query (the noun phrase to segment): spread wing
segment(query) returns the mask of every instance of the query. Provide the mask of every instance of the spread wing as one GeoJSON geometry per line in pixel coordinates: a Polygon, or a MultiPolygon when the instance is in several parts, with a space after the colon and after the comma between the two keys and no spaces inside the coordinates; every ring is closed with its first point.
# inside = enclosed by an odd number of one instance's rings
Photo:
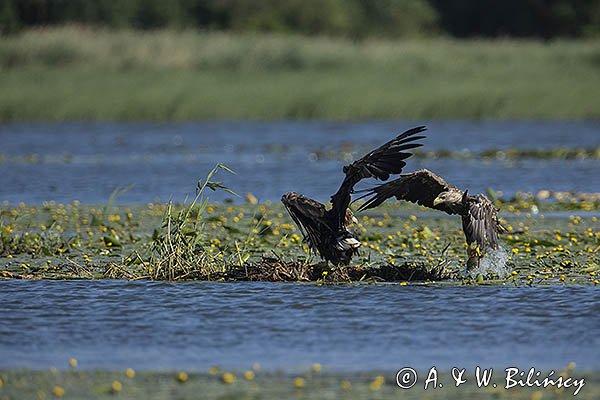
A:
{"type": "Polygon", "coordinates": [[[426,169],[423,169],[415,172],[403,175],[399,178],[390,182],[377,186],[369,191],[362,198],[372,196],[360,206],[358,211],[364,210],[376,207],[383,203],[387,199],[394,197],[399,200],[404,200],[451,214],[457,213],[444,204],[433,205],[433,202],[440,193],[454,187],[444,181],[441,177],[426,169]]]}
{"type": "Polygon", "coordinates": [[[354,186],[361,180],[367,178],[374,178],[383,181],[387,180],[391,174],[400,174],[406,163],[404,160],[408,158],[413,154],[407,151],[423,145],[415,142],[426,137],[417,134],[426,130],[425,126],[420,126],[406,131],[378,148],[372,151],[358,160],[344,167],[343,170],[346,175],[338,191],[331,198],[333,206],[332,211],[336,217],[338,227],[342,226],[345,216],[346,209],[349,205],[354,186]]]}
{"type": "Polygon", "coordinates": [[[299,228],[304,238],[313,249],[317,249],[319,244],[323,237],[323,233],[331,229],[328,225],[325,220],[326,209],[324,205],[316,201],[294,192],[290,192],[283,195],[281,200],[293,220],[299,228]]]}
{"type": "Polygon", "coordinates": [[[476,243],[482,248],[488,246],[494,249],[498,247],[498,233],[502,228],[497,220],[497,215],[498,209],[483,195],[471,196],[468,205],[467,215],[463,216],[462,220],[464,232],[468,243],[476,243]]]}

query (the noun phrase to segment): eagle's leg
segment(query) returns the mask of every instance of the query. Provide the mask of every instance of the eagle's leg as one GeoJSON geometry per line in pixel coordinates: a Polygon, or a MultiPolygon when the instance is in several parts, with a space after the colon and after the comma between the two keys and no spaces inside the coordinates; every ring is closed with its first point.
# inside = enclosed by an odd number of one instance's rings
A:
{"type": "Polygon", "coordinates": [[[479,268],[482,255],[481,249],[479,245],[475,242],[469,244],[467,250],[468,257],[467,264],[467,271],[470,271],[474,269],[479,268]]]}

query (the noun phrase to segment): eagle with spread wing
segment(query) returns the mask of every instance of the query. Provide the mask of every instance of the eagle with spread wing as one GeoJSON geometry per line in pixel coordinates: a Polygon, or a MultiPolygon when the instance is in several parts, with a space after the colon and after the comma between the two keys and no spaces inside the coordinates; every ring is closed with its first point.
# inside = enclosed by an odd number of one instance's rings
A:
{"type": "Polygon", "coordinates": [[[345,177],[337,192],[331,197],[332,206],[329,210],[321,203],[295,192],[290,192],[283,195],[281,200],[295,223],[299,228],[310,248],[318,252],[322,258],[336,265],[347,265],[361,244],[357,237],[349,228],[355,219],[349,207],[354,187],[362,179],[373,178],[383,181],[387,180],[391,174],[400,174],[406,164],[405,160],[413,154],[407,151],[422,146],[417,141],[426,137],[418,134],[426,130],[425,126],[419,126],[403,133],[354,162],[344,167],[345,177]]]}
{"type": "Polygon", "coordinates": [[[442,211],[448,214],[461,216],[463,229],[468,246],[468,254],[467,269],[478,267],[481,259],[487,249],[498,249],[498,233],[502,233],[506,230],[499,222],[497,216],[499,211],[484,194],[471,195],[444,181],[441,177],[426,169],[418,171],[402,175],[397,179],[375,187],[367,192],[362,198],[370,197],[359,207],[358,211],[375,208],[391,197],[401,200],[409,201],[426,207],[442,211]]]}

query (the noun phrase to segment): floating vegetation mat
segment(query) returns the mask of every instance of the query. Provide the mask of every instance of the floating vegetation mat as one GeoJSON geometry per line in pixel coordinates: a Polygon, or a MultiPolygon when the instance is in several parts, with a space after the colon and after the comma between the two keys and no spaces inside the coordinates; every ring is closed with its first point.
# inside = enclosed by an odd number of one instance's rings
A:
{"type": "MultiPolygon", "coordinates": [[[[492,148],[480,151],[464,150],[457,151],[444,149],[432,151],[414,150],[415,158],[428,159],[486,160],[500,160],[537,159],[548,160],[552,159],[569,160],[600,160],[600,147],[575,148],[555,147],[556,148],[538,149],[504,148],[500,149],[492,148]]],[[[46,153],[42,154],[34,153],[18,154],[4,153],[0,152],[0,163],[21,165],[25,164],[48,164],[55,165],[59,164],[98,163],[103,162],[104,158],[100,155],[96,156],[87,154],[55,153],[46,153]]],[[[345,143],[338,147],[325,149],[310,147],[306,149],[310,154],[311,160],[334,160],[345,161],[349,158],[355,158],[370,151],[371,147],[345,143]]],[[[293,146],[282,144],[269,144],[260,149],[264,154],[275,153],[281,155],[293,152],[293,146]]],[[[197,157],[186,152],[181,152],[180,156],[191,162],[197,161],[197,157]]],[[[242,152],[246,145],[241,145],[231,147],[231,152],[242,152]]],[[[141,157],[139,154],[130,154],[131,161],[139,161],[141,157]]],[[[151,155],[143,155],[147,159],[151,155]]]]}
{"type": "Polygon", "coordinates": [[[155,204],[132,206],[85,206],[76,201],[69,204],[46,203],[34,206],[5,204],[0,207],[0,278],[94,279],[98,278],[192,280],[309,281],[325,283],[395,281],[403,283],[417,281],[431,283],[446,280],[456,284],[499,284],[522,285],[551,284],[597,284],[600,271],[600,236],[597,201],[586,199],[544,203],[533,196],[498,202],[504,224],[510,231],[500,237],[505,255],[491,255],[482,262],[482,270],[467,274],[463,267],[466,257],[466,246],[459,219],[428,211],[416,206],[392,202],[372,211],[357,215],[359,222],[356,226],[363,242],[359,254],[347,268],[327,265],[309,251],[297,228],[279,203],[245,204],[212,204],[202,201],[187,205],[155,204]]]}
{"type": "Polygon", "coordinates": [[[560,399],[564,398],[593,399],[600,397],[600,375],[596,372],[582,372],[574,370],[555,371],[565,378],[584,379],[585,383],[574,398],[575,387],[560,387],[556,385],[544,387],[528,386],[507,386],[506,382],[496,375],[506,374],[502,369],[494,370],[494,378],[499,383],[478,387],[471,375],[471,380],[456,387],[450,373],[441,371],[435,382],[443,384],[435,387],[431,381],[426,391],[424,385],[427,370],[419,373],[419,382],[409,389],[403,389],[398,386],[395,374],[373,372],[349,373],[322,372],[319,364],[314,364],[310,369],[296,374],[263,372],[256,368],[232,372],[213,367],[207,372],[189,372],[181,371],[159,372],[126,370],[120,371],[109,371],[103,370],[89,371],[76,369],[43,371],[25,370],[0,370],[0,399],[26,398],[31,399],[112,399],[116,398],[139,399],[194,399],[198,398],[211,399],[281,399],[289,398],[322,399],[352,398],[361,399],[477,399],[482,398],[505,399],[560,399]]]}
{"type": "Polygon", "coordinates": [[[413,263],[406,263],[398,265],[385,264],[379,265],[368,265],[364,266],[358,265],[331,267],[323,262],[312,265],[296,261],[287,262],[279,258],[273,257],[263,257],[256,263],[230,269],[227,273],[223,274],[222,278],[228,280],[270,281],[274,282],[281,281],[326,281],[341,282],[366,281],[432,281],[449,279],[456,276],[452,271],[446,269],[442,266],[430,267],[425,264],[413,263]]]}

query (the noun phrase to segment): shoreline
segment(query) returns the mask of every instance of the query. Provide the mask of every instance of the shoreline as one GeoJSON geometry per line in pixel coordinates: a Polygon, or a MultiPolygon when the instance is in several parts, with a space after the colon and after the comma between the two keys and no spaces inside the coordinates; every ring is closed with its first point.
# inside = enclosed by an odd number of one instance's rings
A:
{"type": "Polygon", "coordinates": [[[266,120],[299,119],[367,120],[372,119],[446,119],[450,118],[487,119],[598,119],[600,98],[590,93],[600,93],[600,79],[597,73],[600,40],[558,40],[547,42],[531,40],[505,40],[408,39],[404,40],[369,39],[358,42],[335,38],[269,34],[244,34],[165,30],[142,32],[66,26],[28,30],[0,42],[0,85],[4,90],[0,103],[0,122],[33,121],[133,121],[137,120],[174,121],[229,119],[251,119],[266,120]]]}

